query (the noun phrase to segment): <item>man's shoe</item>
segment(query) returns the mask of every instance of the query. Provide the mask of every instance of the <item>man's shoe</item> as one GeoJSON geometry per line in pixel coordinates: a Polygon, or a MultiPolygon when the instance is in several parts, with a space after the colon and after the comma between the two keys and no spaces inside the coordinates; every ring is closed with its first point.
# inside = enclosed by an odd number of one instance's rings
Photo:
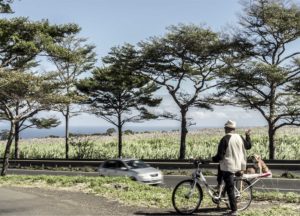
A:
{"type": "Polygon", "coordinates": [[[232,216],[237,216],[238,214],[238,212],[236,211],[231,211],[230,214],[232,216]]]}

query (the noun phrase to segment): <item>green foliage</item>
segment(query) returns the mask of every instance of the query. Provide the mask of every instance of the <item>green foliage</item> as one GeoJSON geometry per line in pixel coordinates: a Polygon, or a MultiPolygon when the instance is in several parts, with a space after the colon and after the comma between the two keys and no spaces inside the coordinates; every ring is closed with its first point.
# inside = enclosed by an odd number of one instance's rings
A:
{"type": "Polygon", "coordinates": [[[178,107],[181,113],[163,115],[172,118],[181,122],[181,130],[180,151],[179,158],[182,159],[185,157],[186,145],[185,141],[189,126],[194,123],[189,122],[186,116],[189,109],[193,107],[212,110],[212,105],[216,102],[214,97],[209,90],[216,87],[217,72],[222,66],[221,56],[228,51],[225,41],[223,42],[218,34],[207,28],[195,25],[187,25],[181,24],[181,25],[169,27],[166,35],[162,37],[153,37],[145,42],[140,42],[139,45],[141,52],[141,70],[139,70],[140,75],[148,77],[158,84],[166,88],[166,89],[178,107]]]}
{"type": "Polygon", "coordinates": [[[109,128],[108,130],[107,128],[106,134],[110,136],[117,131],[113,128],[109,128]]]}
{"type": "Polygon", "coordinates": [[[61,123],[59,119],[55,118],[38,118],[34,117],[36,118],[32,118],[28,120],[30,121],[32,125],[31,127],[35,126],[36,128],[41,129],[48,129],[54,127],[56,127],[61,123]]]}
{"type": "Polygon", "coordinates": [[[132,45],[127,44],[121,47],[116,47],[112,48],[108,56],[104,57],[103,62],[108,66],[95,69],[92,73],[93,77],[82,80],[77,84],[77,88],[88,98],[85,103],[91,107],[91,113],[97,115],[118,128],[119,138],[118,144],[119,154],[118,156],[121,157],[122,151],[122,128],[125,123],[132,122],[140,122],[146,119],[153,119],[158,117],[158,116],[149,112],[149,107],[156,107],[161,102],[161,98],[156,98],[152,95],[158,88],[155,84],[148,79],[148,78],[136,75],[134,72],[138,67],[137,53],[132,45]]]}
{"type": "Polygon", "coordinates": [[[259,192],[255,191],[253,195],[255,200],[259,201],[263,201],[270,200],[283,202],[294,203],[300,203],[300,195],[296,193],[290,192],[286,193],[274,192],[259,192]]]}
{"type": "MultiPolygon", "coordinates": [[[[298,59],[300,55],[299,51],[289,51],[285,48],[300,39],[300,7],[284,0],[254,0],[249,4],[245,4],[244,13],[240,18],[240,29],[234,33],[233,38],[241,39],[251,45],[250,54],[247,59],[242,59],[236,58],[234,63],[229,63],[224,71],[221,83],[225,95],[224,100],[233,105],[241,106],[247,109],[254,109],[258,111],[267,122],[269,127],[269,158],[274,159],[276,144],[274,141],[276,131],[280,128],[287,125],[300,125],[300,110],[299,95],[296,88],[290,88],[300,81],[300,69],[296,59],[298,59]]],[[[240,48],[236,53],[243,55],[244,51],[240,48]]]]}
{"type": "MultiPolygon", "coordinates": [[[[45,110],[49,105],[50,105],[58,101],[63,100],[63,98],[56,94],[57,84],[52,82],[47,75],[39,76],[29,72],[12,71],[0,70],[0,99],[2,103],[1,110],[13,107],[17,101],[21,103],[20,107],[25,108],[28,102],[31,106],[35,105],[40,106],[38,110],[42,109],[43,106],[45,110]],[[6,103],[6,106],[2,105],[6,103]]],[[[31,110],[35,107],[28,107],[28,110],[31,110]]],[[[6,115],[7,119],[11,118],[7,113],[6,115]]],[[[17,117],[20,118],[20,116],[17,117]]]]}
{"type": "Polygon", "coordinates": [[[51,53],[60,47],[56,44],[69,34],[78,32],[80,29],[76,24],[54,25],[49,24],[47,20],[36,22],[29,21],[28,18],[20,17],[21,18],[5,19],[0,19],[0,67],[11,67],[14,69],[29,68],[37,64],[35,61],[35,57],[39,54],[42,53],[46,54],[51,53]]]}
{"type": "Polygon", "coordinates": [[[284,172],[281,176],[281,177],[286,178],[292,179],[296,178],[295,174],[294,174],[291,172],[288,171],[284,172]]]}
{"type": "Polygon", "coordinates": [[[88,159],[93,157],[94,153],[94,142],[90,140],[86,137],[75,137],[70,140],[70,145],[73,147],[74,151],[74,158],[77,159],[88,159]]]}
{"type": "Polygon", "coordinates": [[[11,13],[13,12],[10,5],[13,1],[14,0],[0,0],[0,13],[11,13]]]}
{"type": "Polygon", "coordinates": [[[269,208],[261,208],[260,210],[256,209],[250,209],[247,211],[241,213],[240,215],[243,216],[280,216],[284,215],[293,216],[297,216],[299,215],[299,211],[294,207],[277,205],[278,206],[276,206],[269,208]]]}
{"type": "MultiPolygon", "coordinates": [[[[53,62],[57,70],[54,74],[60,84],[61,94],[68,96],[69,100],[67,105],[80,102],[83,98],[78,95],[76,89],[75,85],[80,75],[87,72],[93,68],[96,61],[94,49],[95,49],[95,46],[86,43],[87,40],[83,38],[79,38],[74,34],[67,36],[60,41],[55,45],[59,46],[48,50],[49,56],[50,61],[53,62]]],[[[66,110],[64,106],[61,111],[65,116],[66,110]]]]}
{"type": "MultiPolygon", "coordinates": [[[[179,132],[154,132],[150,133],[136,133],[133,135],[124,135],[123,153],[124,157],[148,159],[176,159],[178,155],[179,151],[178,143],[179,139],[179,132]]],[[[42,139],[24,139],[20,140],[20,158],[64,158],[64,138],[44,138],[42,139]]],[[[220,138],[223,136],[223,130],[211,129],[209,130],[193,132],[192,130],[187,138],[187,148],[186,159],[199,157],[208,158],[215,155],[220,138]]],[[[276,158],[288,160],[300,160],[300,147],[299,143],[300,137],[296,134],[299,134],[299,130],[294,128],[289,128],[277,135],[277,145],[276,158]]],[[[95,136],[89,137],[90,141],[94,143],[93,150],[93,155],[88,159],[111,158],[117,158],[117,148],[118,142],[116,136],[95,136]]],[[[253,146],[251,150],[247,151],[247,155],[260,154],[264,159],[268,158],[268,138],[266,128],[253,129],[253,133],[252,137],[253,146]]],[[[77,154],[74,148],[70,148],[70,158],[76,158],[77,154]]],[[[4,151],[4,145],[0,141],[0,156],[4,151]]],[[[239,134],[243,134],[242,130],[239,134]]]]}
{"type": "Polygon", "coordinates": [[[186,108],[193,106],[200,108],[211,108],[207,96],[205,97],[200,93],[213,87],[212,80],[216,78],[216,71],[221,66],[217,61],[220,57],[222,53],[226,51],[226,48],[217,34],[209,29],[201,26],[193,25],[181,25],[175,26],[169,26],[167,34],[163,37],[153,37],[146,41],[140,43],[142,64],[141,74],[148,77],[160,85],[164,86],[168,91],[176,103],[181,108],[186,108]],[[184,84],[189,84],[191,90],[187,91],[184,84]]]}
{"type": "Polygon", "coordinates": [[[120,48],[112,48],[111,53],[102,60],[110,66],[103,68],[98,68],[93,71],[93,77],[82,80],[77,85],[78,89],[90,98],[86,102],[94,108],[92,112],[118,127],[121,126],[127,122],[138,122],[145,118],[155,118],[155,116],[149,114],[149,113],[145,106],[155,107],[160,103],[161,99],[153,98],[153,94],[158,88],[146,78],[138,76],[133,74],[137,63],[136,62],[137,54],[133,47],[129,45],[126,45],[120,48]],[[136,115],[130,115],[133,111],[138,112],[136,115]],[[125,117],[126,113],[130,117],[125,117]]]}
{"type": "Polygon", "coordinates": [[[125,130],[124,133],[126,135],[133,135],[135,133],[131,130],[125,130]]]}

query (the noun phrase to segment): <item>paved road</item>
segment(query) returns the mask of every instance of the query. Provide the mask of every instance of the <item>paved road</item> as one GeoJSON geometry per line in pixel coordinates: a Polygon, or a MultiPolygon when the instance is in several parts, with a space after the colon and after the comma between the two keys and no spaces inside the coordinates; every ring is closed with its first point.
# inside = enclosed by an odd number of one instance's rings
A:
{"type": "MultiPolygon", "coordinates": [[[[268,178],[264,179],[255,185],[256,190],[257,189],[262,189],[266,191],[270,191],[272,190],[284,192],[295,192],[300,193],[300,179],[285,179],[271,178],[268,178]]],[[[9,169],[7,174],[11,174],[34,175],[42,175],[40,174],[49,175],[70,175],[74,176],[75,175],[94,176],[98,176],[97,172],[86,172],[64,171],[58,171],[36,170],[31,170],[13,169],[9,169]]],[[[184,179],[186,179],[190,177],[188,176],[165,176],[165,184],[164,186],[173,188],[179,182],[184,179]]],[[[209,184],[216,184],[216,177],[207,177],[207,180],[209,184]]]]}
{"type": "Polygon", "coordinates": [[[104,198],[90,194],[86,194],[79,192],[59,191],[36,188],[0,187],[0,216],[52,216],[74,216],[80,215],[84,216],[89,215],[105,216],[109,215],[116,216],[143,215],[153,214],[158,211],[163,211],[158,209],[150,209],[146,208],[125,206],[115,201],[110,201],[104,198]]]}
{"type": "MultiPolygon", "coordinates": [[[[136,216],[140,215],[149,216],[173,216],[177,215],[173,209],[146,208],[133,206],[125,206],[115,201],[108,200],[104,198],[90,194],[85,194],[80,192],[60,191],[37,188],[4,187],[0,187],[0,216],[78,216],[90,216],[94,215],[101,216],[136,216]]],[[[208,209],[202,209],[194,215],[209,216],[219,216],[228,211],[228,209],[223,209],[212,208],[208,209]]]]}

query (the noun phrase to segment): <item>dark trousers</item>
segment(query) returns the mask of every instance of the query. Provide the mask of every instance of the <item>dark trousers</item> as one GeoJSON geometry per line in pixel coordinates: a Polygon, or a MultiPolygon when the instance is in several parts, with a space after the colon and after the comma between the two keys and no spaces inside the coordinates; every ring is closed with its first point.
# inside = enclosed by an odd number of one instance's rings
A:
{"type": "Polygon", "coordinates": [[[225,181],[225,189],[227,193],[229,200],[230,207],[232,211],[237,211],[237,207],[235,195],[234,190],[234,173],[233,173],[226,171],[222,171],[223,177],[224,183],[225,181]]]}
{"type": "Polygon", "coordinates": [[[217,181],[218,185],[221,185],[222,184],[223,176],[222,172],[220,168],[220,165],[218,165],[217,181]]]}

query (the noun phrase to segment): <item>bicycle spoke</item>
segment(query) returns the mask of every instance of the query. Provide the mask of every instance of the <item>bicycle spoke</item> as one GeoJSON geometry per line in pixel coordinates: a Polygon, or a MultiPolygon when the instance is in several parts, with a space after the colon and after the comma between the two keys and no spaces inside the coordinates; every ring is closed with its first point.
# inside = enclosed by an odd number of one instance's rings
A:
{"type": "Polygon", "coordinates": [[[173,197],[173,204],[176,210],[181,213],[186,214],[192,213],[193,212],[199,207],[202,197],[202,193],[199,188],[195,185],[194,185],[193,181],[188,180],[182,182],[178,184],[174,190],[173,197]]]}
{"type": "Polygon", "coordinates": [[[248,186],[250,185],[247,181],[239,179],[236,179],[235,182],[235,193],[237,204],[238,209],[241,210],[245,210],[250,204],[252,200],[252,188],[248,186]]]}

